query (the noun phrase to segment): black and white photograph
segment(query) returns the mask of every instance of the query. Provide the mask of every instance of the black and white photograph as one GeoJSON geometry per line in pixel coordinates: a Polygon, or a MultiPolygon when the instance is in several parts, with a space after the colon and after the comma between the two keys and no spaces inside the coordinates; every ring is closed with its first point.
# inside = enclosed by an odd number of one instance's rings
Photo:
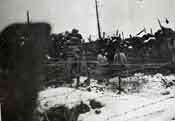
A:
{"type": "Polygon", "coordinates": [[[0,0],[0,121],[175,121],[175,0],[0,0]]]}

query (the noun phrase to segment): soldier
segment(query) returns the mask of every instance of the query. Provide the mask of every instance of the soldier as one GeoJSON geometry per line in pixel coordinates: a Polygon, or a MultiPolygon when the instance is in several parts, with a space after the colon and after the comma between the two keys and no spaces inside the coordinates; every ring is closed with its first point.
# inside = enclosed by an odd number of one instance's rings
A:
{"type": "Polygon", "coordinates": [[[79,35],[79,30],[75,29],[74,30],[73,28],[71,33],[67,33],[67,37],[66,37],[69,41],[67,42],[68,48],[67,52],[69,56],[69,62],[68,66],[69,66],[68,68],[71,78],[74,77],[77,79],[77,86],[76,86],[78,89],[79,85],[79,81],[81,69],[80,65],[81,65],[80,61],[81,57],[81,49],[82,37],[80,33],[79,35]]]}
{"type": "Polygon", "coordinates": [[[127,58],[125,54],[126,53],[121,52],[118,50],[117,50],[114,56],[114,62],[112,63],[117,64],[119,64],[123,66],[123,65],[127,64],[127,58]]]}

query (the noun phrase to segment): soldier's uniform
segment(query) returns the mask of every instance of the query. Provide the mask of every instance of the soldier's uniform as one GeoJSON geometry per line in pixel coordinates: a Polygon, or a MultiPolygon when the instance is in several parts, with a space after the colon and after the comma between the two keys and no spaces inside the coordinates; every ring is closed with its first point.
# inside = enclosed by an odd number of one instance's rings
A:
{"type": "Polygon", "coordinates": [[[78,33],[78,30],[74,29],[73,29],[71,33],[68,33],[66,38],[68,39],[67,43],[67,47],[68,45],[66,52],[67,50],[67,70],[68,76],[71,80],[72,77],[76,77],[80,76],[80,63],[79,61],[81,56],[80,52],[81,54],[81,41],[82,37],[81,34],[78,33]]]}

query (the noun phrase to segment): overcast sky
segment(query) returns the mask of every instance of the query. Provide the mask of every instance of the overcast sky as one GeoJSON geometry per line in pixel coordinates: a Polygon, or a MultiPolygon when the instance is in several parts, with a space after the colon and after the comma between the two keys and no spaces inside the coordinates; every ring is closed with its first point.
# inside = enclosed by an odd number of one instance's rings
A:
{"type": "MultiPolygon", "coordinates": [[[[26,10],[30,10],[30,15],[33,22],[38,21],[44,21],[48,22],[52,25],[53,31],[57,33],[62,32],[66,30],[70,30],[73,28],[78,28],[82,34],[86,36],[86,37],[90,34],[96,34],[97,32],[95,13],[95,9],[94,0],[0,0],[0,28],[1,30],[7,25],[14,22],[22,22],[26,21],[26,10]]],[[[101,2],[99,3],[100,7],[99,9],[101,21],[101,26],[102,30],[108,33],[111,33],[118,29],[126,34],[130,33],[135,34],[145,26],[148,32],[152,27],[154,31],[158,29],[157,18],[159,17],[164,24],[164,17],[170,18],[171,26],[175,28],[175,0],[100,0],[101,2]]]]}

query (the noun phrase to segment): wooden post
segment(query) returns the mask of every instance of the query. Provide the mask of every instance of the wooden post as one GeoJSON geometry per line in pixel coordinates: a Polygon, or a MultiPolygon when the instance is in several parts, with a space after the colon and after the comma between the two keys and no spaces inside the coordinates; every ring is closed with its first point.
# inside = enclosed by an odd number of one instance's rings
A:
{"type": "Polygon", "coordinates": [[[119,30],[117,28],[116,33],[117,38],[119,34],[119,30]]]}
{"type": "Polygon", "coordinates": [[[121,85],[121,80],[122,82],[120,75],[119,75],[118,79],[119,77],[119,85],[118,90],[119,90],[118,94],[121,94],[122,90],[121,85]]]}
{"type": "Polygon", "coordinates": [[[80,63],[81,65],[80,60],[80,56],[79,56],[77,61],[79,62],[76,62],[78,67],[75,67],[79,70],[75,73],[78,73],[76,74],[77,78],[76,76],[77,80],[77,83],[76,88],[78,89],[80,85],[80,67],[81,69],[80,65],[81,67],[80,63]]]}
{"type": "Polygon", "coordinates": [[[106,35],[105,31],[104,33],[103,31],[103,39],[105,39],[106,35]]]}
{"type": "Polygon", "coordinates": [[[124,41],[124,33],[122,31],[122,38],[124,41]]]}
{"type": "Polygon", "coordinates": [[[84,52],[85,56],[84,54],[85,58],[86,64],[86,71],[88,79],[87,80],[87,84],[89,87],[90,83],[90,74],[89,70],[90,72],[88,65],[87,51],[87,46],[84,42],[85,47],[84,45],[85,54],[84,52]]]}
{"type": "Polygon", "coordinates": [[[153,31],[151,27],[150,31],[151,35],[153,35],[153,31]]]}
{"type": "Polygon", "coordinates": [[[90,34],[88,38],[89,42],[92,42],[92,36],[90,34]]]}
{"type": "Polygon", "coordinates": [[[95,0],[96,10],[97,23],[98,30],[98,34],[100,41],[102,39],[101,34],[100,24],[99,19],[98,6],[97,0],[95,0]]]}
{"type": "Polygon", "coordinates": [[[28,9],[27,12],[27,24],[30,24],[30,17],[28,9]]]}
{"type": "Polygon", "coordinates": [[[80,81],[81,69],[81,61],[82,57],[81,59],[82,53],[82,41],[80,45],[79,44],[80,50],[80,51],[75,54],[77,54],[76,57],[76,69],[77,67],[76,71],[77,75],[76,73],[77,83],[76,88],[78,89],[80,85],[80,81]]]}

